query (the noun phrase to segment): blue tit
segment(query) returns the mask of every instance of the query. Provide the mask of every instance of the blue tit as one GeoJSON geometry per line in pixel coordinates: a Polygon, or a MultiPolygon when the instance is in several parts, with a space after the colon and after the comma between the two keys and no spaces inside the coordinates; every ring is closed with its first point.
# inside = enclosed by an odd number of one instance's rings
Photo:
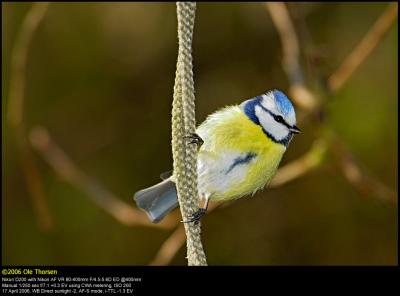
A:
{"type": "MultiPolygon", "coordinates": [[[[192,142],[199,145],[197,161],[198,187],[200,198],[204,200],[204,207],[199,209],[187,222],[197,222],[206,212],[209,200],[218,201],[224,201],[236,199],[246,195],[253,195],[270,181],[276,172],[279,164],[294,134],[300,133],[300,129],[296,125],[296,117],[294,108],[291,102],[285,94],[278,90],[273,90],[259,96],[246,100],[239,105],[229,106],[215,112],[207,117],[192,136],[192,142]]],[[[154,186],[136,192],[134,198],[139,208],[145,210],[152,222],[157,223],[168,213],[179,205],[173,174],[154,186]]]]}

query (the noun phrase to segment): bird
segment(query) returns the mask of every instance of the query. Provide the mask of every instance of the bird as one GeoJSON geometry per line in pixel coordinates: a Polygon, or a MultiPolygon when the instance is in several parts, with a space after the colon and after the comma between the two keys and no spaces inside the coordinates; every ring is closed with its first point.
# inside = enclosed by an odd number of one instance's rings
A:
{"type": "MultiPolygon", "coordinates": [[[[230,201],[249,195],[253,195],[259,190],[265,187],[275,174],[282,159],[294,135],[302,132],[296,125],[296,116],[294,107],[291,101],[282,91],[275,89],[246,100],[237,105],[226,106],[209,115],[204,122],[197,127],[195,133],[185,136],[191,141],[187,144],[197,144],[197,169],[199,198],[205,203],[184,222],[191,222],[198,223],[206,213],[209,201],[230,201]]],[[[160,177],[164,180],[157,184],[134,193],[134,199],[138,207],[146,212],[151,222],[158,223],[171,211],[179,205],[173,172],[160,177]]]]}

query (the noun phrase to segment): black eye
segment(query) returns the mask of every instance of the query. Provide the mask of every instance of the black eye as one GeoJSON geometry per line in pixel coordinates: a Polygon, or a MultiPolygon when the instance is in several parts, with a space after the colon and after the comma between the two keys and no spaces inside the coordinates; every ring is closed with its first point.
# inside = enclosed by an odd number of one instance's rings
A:
{"type": "Polygon", "coordinates": [[[275,120],[280,123],[283,123],[284,121],[283,117],[279,115],[277,115],[276,117],[275,115],[275,120]]]}

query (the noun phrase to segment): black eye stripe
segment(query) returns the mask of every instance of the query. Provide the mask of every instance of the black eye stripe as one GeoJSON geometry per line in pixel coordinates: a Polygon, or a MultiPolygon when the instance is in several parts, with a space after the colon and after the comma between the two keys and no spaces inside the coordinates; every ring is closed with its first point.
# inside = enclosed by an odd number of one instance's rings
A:
{"type": "Polygon", "coordinates": [[[276,121],[284,125],[288,128],[290,129],[291,127],[284,119],[282,116],[278,115],[277,115],[273,113],[269,110],[267,109],[259,103],[258,106],[259,106],[266,112],[271,115],[274,119],[276,121]]]}
{"type": "Polygon", "coordinates": [[[272,115],[277,122],[282,124],[286,126],[288,128],[290,128],[290,125],[284,120],[282,116],[276,115],[272,115]]]}

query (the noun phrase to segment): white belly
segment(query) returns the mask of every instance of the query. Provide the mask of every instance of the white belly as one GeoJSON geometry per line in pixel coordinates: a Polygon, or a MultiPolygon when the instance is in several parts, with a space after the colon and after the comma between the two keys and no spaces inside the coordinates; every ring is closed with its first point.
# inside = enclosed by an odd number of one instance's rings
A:
{"type": "Polygon", "coordinates": [[[255,159],[255,157],[246,163],[239,163],[236,165],[238,159],[244,155],[243,153],[239,153],[235,151],[224,151],[218,155],[212,154],[206,151],[201,151],[198,156],[197,167],[198,175],[198,185],[200,196],[204,198],[209,198],[213,199],[213,197],[217,199],[223,195],[223,194],[239,184],[245,179],[248,172],[249,166],[255,159]]]}

